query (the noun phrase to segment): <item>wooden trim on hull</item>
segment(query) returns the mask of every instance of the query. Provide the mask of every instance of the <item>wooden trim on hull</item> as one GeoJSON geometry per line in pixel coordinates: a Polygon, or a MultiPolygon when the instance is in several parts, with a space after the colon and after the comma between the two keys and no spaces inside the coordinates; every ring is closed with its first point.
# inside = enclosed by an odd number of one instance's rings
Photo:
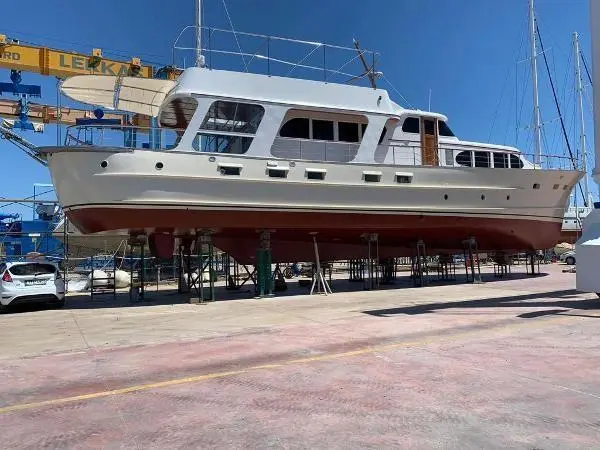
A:
{"type": "Polygon", "coordinates": [[[273,261],[311,260],[312,250],[310,232],[317,232],[323,259],[342,259],[363,256],[364,248],[360,237],[365,233],[378,233],[379,239],[380,257],[410,255],[413,246],[420,238],[425,242],[431,254],[462,251],[462,241],[472,236],[476,238],[481,251],[526,251],[553,247],[560,238],[562,221],[550,221],[527,219],[502,219],[486,217],[445,216],[426,214],[368,214],[278,211],[173,209],[161,208],[135,208],[88,207],[65,211],[68,217],[82,232],[90,233],[120,229],[131,230],[157,230],[185,234],[191,230],[208,229],[215,230],[215,244],[242,262],[251,262],[259,242],[257,231],[263,229],[272,230],[273,261]]]}

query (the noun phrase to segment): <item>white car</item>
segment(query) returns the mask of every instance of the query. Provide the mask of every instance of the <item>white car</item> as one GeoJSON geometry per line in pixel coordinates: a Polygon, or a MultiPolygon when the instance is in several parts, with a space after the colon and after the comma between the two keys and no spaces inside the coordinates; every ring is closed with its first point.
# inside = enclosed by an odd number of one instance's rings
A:
{"type": "Polygon", "coordinates": [[[57,266],[50,262],[12,262],[0,263],[0,312],[10,305],[38,303],[50,303],[58,307],[64,306],[65,292],[64,282],[57,266]]]}
{"type": "Polygon", "coordinates": [[[576,254],[574,250],[570,251],[568,251],[560,255],[559,260],[569,265],[575,265],[576,263],[576,254]]]}

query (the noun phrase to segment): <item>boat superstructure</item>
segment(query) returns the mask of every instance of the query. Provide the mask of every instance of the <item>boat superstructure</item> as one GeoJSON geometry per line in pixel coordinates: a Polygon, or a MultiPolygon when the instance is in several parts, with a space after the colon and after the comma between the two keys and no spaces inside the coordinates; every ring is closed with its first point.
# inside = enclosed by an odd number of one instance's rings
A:
{"type": "Polygon", "coordinates": [[[253,260],[260,231],[270,231],[273,261],[308,260],[313,256],[312,235],[318,233],[321,259],[342,259],[362,256],[364,236],[378,235],[379,257],[409,255],[417,241],[424,241],[431,252],[446,253],[462,250],[464,241],[474,237],[482,251],[525,251],[552,247],[559,238],[564,209],[573,186],[582,177],[569,158],[541,156],[540,164],[532,164],[517,148],[464,141],[455,136],[443,114],[403,108],[389,98],[387,90],[321,81],[195,67],[186,69],[177,81],[90,76],[67,79],[62,88],[65,95],[88,103],[156,116],[162,131],[146,130],[162,143],[160,149],[145,148],[138,138],[144,131],[139,127],[71,127],[64,147],[44,148],[58,197],[68,218],[86,234],[124,229],[127,233],[182,237],[211,233],[216,245],[242,262],[253,260]]]}

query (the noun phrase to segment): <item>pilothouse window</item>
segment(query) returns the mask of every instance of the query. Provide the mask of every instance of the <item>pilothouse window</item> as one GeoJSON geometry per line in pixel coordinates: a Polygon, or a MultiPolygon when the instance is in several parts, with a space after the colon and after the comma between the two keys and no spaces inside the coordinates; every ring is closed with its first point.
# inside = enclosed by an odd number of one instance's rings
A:
{"type": "Polygon", "coordinates": [[[438,121],[438,127],[439,135],[442,136],[449,137],[453,137],[455,136],[451,129],[449,127],[447,123],[443,121],[438,121]]]}
{"type": "Polygon", "coordinates": [[[415,117],[409,117],[405,119],[405,120],[402,127],[402,131],[408,133],[413,133],[418,134],[420,131],[419,122],[419,118],[415,117]]]}
{"type": "Polygon", "coordinates": [[[254,104],[220,101],[215,101],[210,107],[197,136],[193,143],[194,149],[206,152],[212,152],[236,154],[242,154],[247,152],[264,115],[264,107],[254,104]]]}
{"type": "Polygon", "coordinates": [[[264,108],[260,105],[221,101],[216,101],[211,106],[201,126],[203,130],[210,130],[232,132],[240,133],[255,134],[264,114],[264,108]]]}

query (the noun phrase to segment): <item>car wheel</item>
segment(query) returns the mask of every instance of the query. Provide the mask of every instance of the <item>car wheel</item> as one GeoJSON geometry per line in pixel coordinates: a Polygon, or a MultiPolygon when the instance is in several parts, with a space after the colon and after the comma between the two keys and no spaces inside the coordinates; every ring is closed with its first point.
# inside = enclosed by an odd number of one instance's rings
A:
{"type": "Polygon", "coordinates": [[[572,256],[570,256],[566,258],[565,261],[567,265],[575,265],[576,262],[574,257],[572,256]]]}

